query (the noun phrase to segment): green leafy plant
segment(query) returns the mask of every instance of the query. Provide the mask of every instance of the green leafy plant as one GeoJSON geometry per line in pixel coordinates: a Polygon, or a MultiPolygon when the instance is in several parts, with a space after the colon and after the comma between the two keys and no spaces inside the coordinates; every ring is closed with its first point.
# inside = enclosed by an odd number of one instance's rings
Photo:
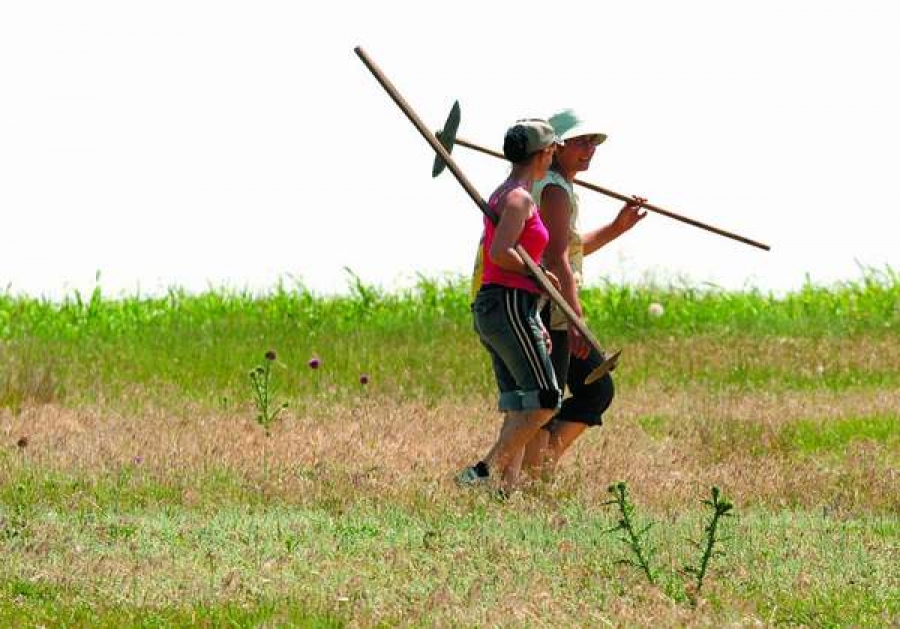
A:
{"type": "Polygon", "coordinates": [[[614,505],[618,506],[620,517],[617,525],[608,532],[623,532],[621,539],[631,550],[636,559],[624,559],[619,562],[632,565],[642,570],[651,584],[655,584],[655,577],[650,565],[650,560],[655,551],[647,544],[646,535],[653,523],[649,523],[641,529],[637,531],[635,519],[635,508],[629,497],[627,484],[621,481],[609,486],[608,491],[615,497],[603,505],[614,505]]]}
{"type": "MultiPolygon", "coordinates": [[[[650,584],[657,584],[658,576],[651,567],[650,563],[655,551],[647,542],[647,533],[652,526],[652,521],[639,529],[636,520],[636,509],[629,496],[627,485],[621,481],[610,486],[608,490],[614,497],[603,505],[617,505],[619,512],[618,524],[608,532],[623,532],[621,539],[630,549],[634,558],[619,561],[641,569],[650,584]]],[[[693,593],[687,594],[693,601],[702,588],[713,557],[724,555],[724,551],[717,548],[726,538],[720,536],[721,518],[733,516],[733,503],[723,497],[719,488],[714,486],[710,489],[712,497],[701,502],[712,510],[708,521],[704,528],[704,538],[698,541],[689,540],[694,547],[701,550],[701,555],[696,565],[685,566],[685,573],[692,575],[695,580],[693,593]]]]}
{"type": "Polygon", "coordinates": [[[712,510],[710,518],[704,529],[704,538],[699,541],[690,540],[695,547],[702,550],[702,554],[697,565],[685,567],[686,572],[694,575],[696,579],[696,590],[698,594],[701,589],[711,561],[714,556],[724,556],[724,551],[715,549],[717,544],[721,544],[726,538],[719,536],[719,526],[722,518],[733,516],[733,504],[722,496],[719,488],[714,486],[711,490],[712,498],[701,502],[712,510]]]}
{"type": "Polygon", "coordinates": [[[288,402],[278,404],[274,402],[274,386],[272,376],[272,365],[276,360],[277,356],[274,350],[268,350],[265,355],[263,364],[257,366],[249,372],[257,412],[256,420],[265,430],[266,434],[270,435],[270,428],[281,412],[288,407],[288,402]]]}

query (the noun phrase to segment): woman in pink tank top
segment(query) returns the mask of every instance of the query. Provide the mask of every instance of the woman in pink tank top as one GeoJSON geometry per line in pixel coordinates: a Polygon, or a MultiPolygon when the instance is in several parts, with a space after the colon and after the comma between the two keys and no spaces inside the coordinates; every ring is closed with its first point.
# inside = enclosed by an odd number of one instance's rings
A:
{"type": "MultiPolygon", "coordinates": [[[[469,485],[495,478],[508,490],[517,483],[525,446],[558,409],[561,396],[550,358],[546,332],[540,320],[538,309],[541,291],[515,247],[520,244],[534,260],[539,261],[548,242],[548,233],[530,193],[534,181],[543,177],[550,166],[558,139],[549,123],[543,120],[529,119],[519,121],[505,132],[504,154],[513,164],[510,175],[492,194],[488,203],[497,216],[497,224],[486,218],[483,240],[483,273],[482,284],[473,304],[474,326],[491,359],[499,391],[499,409],[505,417],[498,439],[483,460],[462,470],[456,477],[458,484],[469,485]]],[[[557,284],[556,277],[550,276],[552,283],[557,284]]]]}

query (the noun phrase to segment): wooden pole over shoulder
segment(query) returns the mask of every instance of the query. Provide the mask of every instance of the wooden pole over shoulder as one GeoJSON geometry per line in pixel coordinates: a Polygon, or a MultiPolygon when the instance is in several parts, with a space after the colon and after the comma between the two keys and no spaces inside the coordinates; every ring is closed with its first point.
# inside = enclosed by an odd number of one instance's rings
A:
{"type": "MultiPolygon", "coordinates": [[[[646,202],[641,204],[641,207],[651,211],[722,236],[762,249],[767,251],[771,250],[769,245],[751,239],[676,213],[646,202]]],[[[576,178],[573,183],[580,186],[600,193],[623,202],[632,202],[633,199],[622,194],[576,178]]],[[[505,159],[501,153],[481,146],[472,142],[456,137],[454,143],[479,152],[499,158],[505,159]]]]}
{"type": "MultiPolygon", "coordinates": [[[[353,50],[384,89],[437,154],[445,161],[447,166],[457,180],[483,214],[496,224],[497,216],[462,172],[436,136],[430,131],[381,70],[360,46],[353,50]]],[[[584,322],[573,310],[549,280],[544,272],[521,245],[517,245],[515,249],[541,287],[560,308],[568,319],[601,355],[606,355],[596,338],[584,322]]],[[[588,376],[585,382],[590,383],[600,378],[616,366],[620,352],[616,352],[608,358],[588,376]]]]}

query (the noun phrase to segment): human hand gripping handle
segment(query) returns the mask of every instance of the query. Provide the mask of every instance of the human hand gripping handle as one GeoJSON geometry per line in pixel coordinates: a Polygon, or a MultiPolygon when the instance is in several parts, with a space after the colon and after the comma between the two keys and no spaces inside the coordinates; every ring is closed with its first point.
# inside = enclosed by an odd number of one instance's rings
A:
{"type": "Polygon", "coordinates": [[[642,208],[647,205],[647,199],[634,195],[632,199],[626,202],[613,221],[619,234],[628,231],[647,216],[647,210],[642,208]]]}
{"type": "MultiPolygon", "coordinates": [[[[557,276],[546,268],[542,263],[538,263],[538,267],[542,270],[545,276],[556,289],[557,291],[561,291],[561,284],[557,276]]],[[[531,274],[529,269],[528,275],[533,278],[537,281],[536,277],[531,274]]]]}
{"type": "MultiPolygon", "coordinates": [[[[688,224],[733,240],[741,242],[766,251],[771,250],[769,245],[682,215],[649,203],[645,199],[642,204],[644,209],[659,214],[683,223],[688,224]]],[[[573,183],[577,185],[627,203],[632,201],[629,197],[609,189],[576,178],[573,183]]],[[[501,153],[484,147],[456,136],[454,130],[453,143],[489,155],[502,159],[506,159],[501,153]]],[[[448,141],[448,146],[452,146],[448,141]]]]}
{"type": "Polygon", "coordinates": [[[569,352],[572,356],[582,360],[587,358],[590,352],[591,346],[590,344],[581,333],[576,326],[570,324],[567,329],[569,352]]]}
{"type": "MultiPolygon", "coordinates": [[[[516,245],[515,250],[519,255],[542,290],[547,293],[550,297],[560,308],[570,322],[587,342],[602,355],[606,355],[596,338],[587,326],[581,317],[577,315],[549,278],[547,273],[536,263],[522,245],[516,245]]],[[[616,367],[621,351],[617,351],[606,359],[596,368],[591,372],[585,380],[585,384],[589,384],[601,378],[616,367]]]]}

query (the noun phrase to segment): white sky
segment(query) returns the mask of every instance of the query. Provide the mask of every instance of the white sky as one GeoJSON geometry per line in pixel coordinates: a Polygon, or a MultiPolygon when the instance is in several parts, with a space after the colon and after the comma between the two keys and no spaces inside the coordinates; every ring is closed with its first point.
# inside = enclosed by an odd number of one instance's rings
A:
{"type": "MultiPolygon", "coordinates": [[[[417,276],[468,272],[481,228],[480,214],[449,173],[431,180],[431,150],[352,52],[362,45],[426,122],[440,128],[454,99],[462,103],[460,136],[497,149],[506,127],[518,117],[544,116],[568,106],[601,123],[610,136],[582,178],[770,244],[768,253],[656,216],[588,260],[587,280],[688,277],[729,287],[796,288],[808,274],[819,283],[860,278],[859,264],[900,269],[896,220],[900,100],[898,76],[900,5],[885,1],[797,2],[451,2],[431,3],[207,1],[103,2],[0,2],[0,290],[46,296],[93,288],[97,270],[107,294],[154,293],[174,285],[194,290],[223,286],[264,290],[281,278],[295,277],[317,292],[343,291],[348,266],[366,281],[390,288],[417,276]]],[[[458,163],[485,197],[507,172],[503,162],[457,148],[458,163]]],[[[610,220],[620,204],[588,191],[581,194],[584,229],[610,220]]]]}

